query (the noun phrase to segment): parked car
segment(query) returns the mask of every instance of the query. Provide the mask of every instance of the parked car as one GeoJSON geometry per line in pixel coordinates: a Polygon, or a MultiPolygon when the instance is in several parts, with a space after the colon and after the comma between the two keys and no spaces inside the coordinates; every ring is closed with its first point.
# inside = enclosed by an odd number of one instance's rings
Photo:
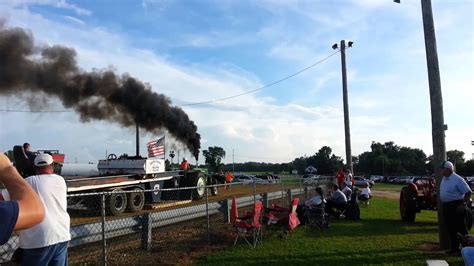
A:
{"type": "Polygon", "coordinates": [[[303,184],[306,185],[310,185],[317,184],[319,182],[318,180],[320,176],[319,175],[311,174],[307,174],[309,175],[304,175],[303,178],[303,184]]]}
{"type": "Polygon", "coordinates": [[[371,175],[373,176],[370,176],[369,180],[376,182],[381,182],[383,180],[383,176],[371,175]]]}
{"type": "Polygon", "coordinates": [[[471,189],[472,190],[474,190],[474,176],[468,176],[466,177],[465,178],[467,183],[471,189]]]}
{"type": "Polygon", "coordinates": [[[261,182],[272,183],[276,183],[278,178],[277,176],[270,174],[263,174],[261,175],[256,175],[255,177],[260,179],[263,181],[261,182]]]}
{"type": "Polygon", "coordinates": [[[364,184],[369,183],[369,187],[371,187],[375,184],[374,181],[370,180],[367,179],[361,176],[355,176],[354,178],[355,182],[355,186],[360,187],[362,187],[364,184]]]}
{"type": "Polygon", "coordinates": [[[244,184],[261,183],[268,183],[268,181],[265,181],[260,178],[254,177],[256,176],[246,175],[237,175],[233,178],[238,182],[243,182],[244,184]]]}

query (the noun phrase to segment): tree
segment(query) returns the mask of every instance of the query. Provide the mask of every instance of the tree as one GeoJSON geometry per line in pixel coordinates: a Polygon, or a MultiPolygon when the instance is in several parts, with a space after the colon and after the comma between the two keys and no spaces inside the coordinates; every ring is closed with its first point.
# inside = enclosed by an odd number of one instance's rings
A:
{"type": "Polygon", "coordinates": [[[221,147],[213,146],[215,147],[208,147],[208,149],[207,150],[203,150],[203,154],[205,158],[205,162],[208,166],[209,171],[213,172],[217,172],[220,170],[221,164],[221,160],[226,157],[225,156],[225,150],[221,147]]]}
{"type": "Polygon", "coordinates": [[[461,162],[464,163],[464,157],[465,153],[463,151],[455,150],[449,150],[451,151],[447,151],[447,160],[452,162],[453,164],[457,162],[461,162]]]}
{"type": "Polygon", "coordinates": [[[426,173],[426,154],[421,150],[408,147],[403,147],[396,145],[394,142],[390,141],[383,144],[378,142],[372,142],[370,151],[362,153],[358,158],[358,163],[356,168],[359,173],[363,173],[367,175],[396,175],[400,174],[405,175],[422,175],[426,173]]]}

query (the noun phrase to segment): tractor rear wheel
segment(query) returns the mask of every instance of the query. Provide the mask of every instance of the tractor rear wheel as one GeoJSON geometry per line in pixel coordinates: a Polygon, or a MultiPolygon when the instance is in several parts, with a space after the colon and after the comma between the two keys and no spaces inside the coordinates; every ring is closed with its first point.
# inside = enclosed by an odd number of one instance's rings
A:
{"type": "Polygon", "coordinates": [[[403,187],[400,194],[400,211],[401,219],[406,222],[413,222],[415,221],[416,213],[416,202],[414,193],[407,187],[403,187]]]}

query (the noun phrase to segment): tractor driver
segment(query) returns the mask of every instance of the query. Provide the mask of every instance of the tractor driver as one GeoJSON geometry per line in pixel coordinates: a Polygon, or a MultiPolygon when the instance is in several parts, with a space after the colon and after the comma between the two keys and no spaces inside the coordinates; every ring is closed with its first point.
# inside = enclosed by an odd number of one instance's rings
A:
{"type": "Polygon", "coordinates": [[[182,161],[180,166],[181,170],[185,171],[189,170],[190,165],[189,164],[185,156],[182,161]]]}

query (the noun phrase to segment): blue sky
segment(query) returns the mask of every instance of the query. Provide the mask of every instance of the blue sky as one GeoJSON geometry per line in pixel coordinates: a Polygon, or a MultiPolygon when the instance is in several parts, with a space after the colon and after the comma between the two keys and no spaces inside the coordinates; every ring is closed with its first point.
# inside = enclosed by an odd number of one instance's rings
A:
{"type": "MultiPolygon", "coordinates": [[[[118,72],[126,72],[152,85],[155,91],[169,96],[175,104],[204,101],[228,96],[254,89],[282,78],[316,62],[332,53],[331,45],[343,39],[354,41],[354,47],[347,50],[352,143],[355,156],[368,149],[372,141],[394,141],[400,145],[421,148],[428,154],[432,154],[429,98],[420,2],[407,0],[398,5],[391,0],[283,1],[260,1],[212,0],[194,1],[155,0],[91,1],[37,0],[0,1],[0,15],[9,25],[30,29],[39,44],[62,44],[76,49],[81,67],[87,69],[112,67],[118,72]]],[[[323,144],[332,147],[337,155],[344,157],[344,138],[339,54],[293,78],[253,94],[214,104],[183,108],[196,123],[202,136],[202,147],[223,146],[227,152],[226,162],[231,161],[234,148],[236,161],[287,162],[298,156],[314,154],[323,144]]],[[[469,141],[474,140],[473,21],[474,2],[469,0],[444,1],[433,0],[433,5],[444,102],[445,121],[450,128],[446,133],[447,148],[463,150],[469,159],[474,150],[469,141]]],[[[74,113],[51,114],[0,113],[0,149],[5,150],[18,143],[31,142],[35,148],[56,148],[65,152],[69,160],[94,161],[103,157],[105,151],[119,153],[134,151],[133,130],[102,122],[81,123],[74,113]]],[[[9,108],[27,108],[25,96],[1,97],[0,102],[9,108]]],[[[44,109],[62,109],[61,105],[52,99],[44,109]]],[[[156,137],[143,133],[142,143],[156,137]]],[[[182,149],[179,143],[169,144],[174,149],[182,149]]]]}

